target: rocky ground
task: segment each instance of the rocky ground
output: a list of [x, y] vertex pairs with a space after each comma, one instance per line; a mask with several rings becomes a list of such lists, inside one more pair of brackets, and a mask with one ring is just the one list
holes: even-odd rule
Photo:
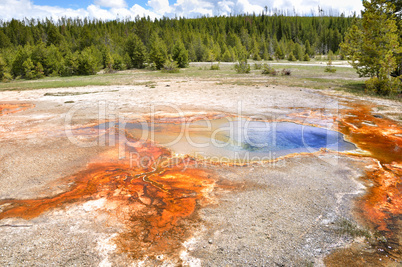
[[[54, 209], [30, 220], [11, 218], [0, 220], [0, 266], [57, 266], [61, 265], [98, 266], [141, 265], [145, 266], [174, 264], [214, 266], [322, 266], [324, 257], [336, 248], [347, 245], [352, 239], [347, 235], [340, 234], [339, 227], [345, 219], [353, 222], [353, 200], [364, 193], [365, 185], [358, 179], [363, 175], [365, 162], [360, 159], [334, 153], [325, 153], [318, 155], [306, 155], [287, 158], [269, 164], [238, 167], [205, 166], [215, 174], [216, 179], [245, 185], [241, 190], [218, 189], [211, 193], [215, 203], [199, 210], [201, 222], [194, 230], [193, 236], [185, 242], [179, 258], [171, 258], [167, 254], [155, 259], [135, 261], [117, 251], [113, 239], [124, 227], [121, 223], [109, 220], [108, 215], [99, 210], [103, 200], [68, 205], [60, 209]], [[178, 110], [187, 114], [219, 113], [261, 117], [267, 119], [282, 119], [296, 110], [327, 109], [336, 116], [338, 110], [343, 108], [343, 96], [335, 92], [323, 93], [308, 89], [268, 85], [264, 86], [233, 85], [211, 81], [182, 79], [166, 82], [156, 82], [156, 86], [114, 86], [46, 89], [27, 91], [1, 91], [2, 101], [12, 103], [33, 103], [35, 107], [26, 111], [0, 116], [0, 199], [25, 199], [49, 197], [68, 190], [69, 182], [64, 179], [81, 170], [101, 152], [106, 151], [107, 147], [80, 147], [66, 137], [64, 130], [66, 125], [78, 126], [105, 120], [120, 118], [134, 120], [154, 112], [159, 116], [178, 116]], [[389, 101], [385, 104], [398, 112], [399, 103]]]

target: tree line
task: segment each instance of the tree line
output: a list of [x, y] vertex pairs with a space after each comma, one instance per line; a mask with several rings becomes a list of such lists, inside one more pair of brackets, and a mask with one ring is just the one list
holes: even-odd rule
[[276, 15], [268, 16], [263, 14], [257, 15], [243, 15], [224, 17], [205, 17], [193, 19], [177, 18], [163, 18], [154, 20], [138, 17], [133, 20], [116, 20], [110, 21], [64, 18], [54, 21], [50, 19], [40, 20], [13, 20], [0, 22], [0, 80], [21, 78], [32, 79], [49, 76], [91, 75], [102, 69], [111, 70], [118, 70], [149, 67], [159, 69], [168, 61], [175, 61], [179, 67], [185, 67], [190, 61], [214, 61], [231, 62], [248, 59], [263, 60], [285, 59], [294, 60], [309, 60], [317, 54], [340, 53], [339, 46], [353, 21], [354, 17], [336, 16], [307, 17]]

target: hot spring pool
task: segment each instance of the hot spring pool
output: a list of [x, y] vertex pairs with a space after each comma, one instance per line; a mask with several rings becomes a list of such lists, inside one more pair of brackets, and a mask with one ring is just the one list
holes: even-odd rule
[[268, 160], [291, 154], [304, 152], [313, 153], [318, 151], [322, 148], [338, 151], [344, 151], [357, 149], [352, 143], [345, 141], [341, 133], [323, 128], [310, 126], [289, 122], [268, 122], [234, 118], [230, 117], [210, 120], [200, 120], [192, 122], [174, 123], [156, 123], [152, 124], [148, 122], [138, 123], [103, 123], [94, 128], [100, 132], [114, 127], [127, 132], [137, 139], [151, 140], [162, 146], [168, 147], [177, 154], [185, 154], [196, 157], [208, 158], [213, 157], [223, 157], [233, 160], [250, 158]]

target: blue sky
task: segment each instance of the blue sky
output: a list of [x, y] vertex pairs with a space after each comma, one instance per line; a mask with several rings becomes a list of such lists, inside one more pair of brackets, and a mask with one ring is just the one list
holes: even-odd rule
[[0, 19], [4, 20], [30, 18], [52, 18], [56, 19], [62, 17], [82, 17], [96, 18], [106, 20], [110, 20], [118, 18], [133, 18], [137, 16], [149, 16], [152, 18], [159, 18], [163, 16], [170, 17], [194, 17], [252, 13], [261, 14], [267, 4], [271, 11], [275, 9], [286, 10], [291, 14], [295, 11], [299, 14], [306, 15], [317, 14], [318, 6], [323, 9], [335, 13], [344, 13], [348, 15], [362, 10], [362, 0], [248, 0], [63, 0], [59, 1], [43, 0], [0, 0]]
[[[91, 4], [95, 3], [94, 2], [93, 0], [64, 0], [60, 1], [44, 0], [33, 0], [32, 2], [36, 5], [57, 6], [67, 8], [72, 8], [76, 9], [81, 8], [85, 8]], [[137, 1], [131, 0], [126, 0], [125, 2], [129, 5], [127, 6], [132, 6], [135, 4], [137, 4], [141, 6], [145, 6], [147, 2], [146, 0], [135, 0]], [[112, 2], [114, 1], [109, 1]]]
[[88, 6], [94, 2], [91, 0], [67, 0], [61, 1], [41, 0], [33, 0], [33, 3], [36, 5], [56, 6], [58, 6], [66, 8], [72, 8], [76, 9], [80, 8], [84, 8]]

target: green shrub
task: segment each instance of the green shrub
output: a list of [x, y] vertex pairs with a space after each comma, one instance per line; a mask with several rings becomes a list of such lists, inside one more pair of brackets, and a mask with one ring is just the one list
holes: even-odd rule
[[250, 65], [246, 62], [248, 61], [241, 61], [238, 63], [236, 63], [234, 67], [237, 73], [249, 73], [250, 71]]
[[255, 63], [254, 65], [254, 69], [257, 70], [262, 69], [262, 64], [260, 63]]
[[310, 61], [310, 58], [308, 54], [306, 53], [303, 58], [303, 61]]
[[324, 71], [326, 72], [335, 73], [336, 72], [336, 68], [335, 67], [331, 65], [327, 65], [327, 68], [326, 66]]
[[274, 69], [274, 68], [267, 64], [263, 64], [262, 69], [262, 74], [265, 74], [275, 76], [279, 73]]
[[220, 70], [220, 64], [219, 63], [217, 64], [211, 64], [210, 69], [211, 70]]
[[326, 72], [335, 73], [336, 71], [335, 67], [333, 67], [332, 62], [332, 60], [334, 56], [332, 51], [330, 50], [329, 49], [328, 58], [327, 66], [324, 71]]
[[162, 66], [164, 67], [160, 70], [164, 73], [177, 73], [181, 71], [179, 70], [177, 62], [173, 61], [168, 61]]
[[7, 72], [5, 73], [4, 74], [4, 75], [2, 79], [1, 81], [0, 79], [0, 81], [7, 82], [12, 80], [13, 78], [11, 74]]
[[391, 95], [398, 94], [402, 93], [402, 82], [399, 77], [393, 78], [395, 77], [392, 77], [388, 79], [386, 78], [380, 79], [376, 77], [373, 77], [365, 82], [366, 89], [364, 89], [368, 92], [374, 93], [380, 95]]

